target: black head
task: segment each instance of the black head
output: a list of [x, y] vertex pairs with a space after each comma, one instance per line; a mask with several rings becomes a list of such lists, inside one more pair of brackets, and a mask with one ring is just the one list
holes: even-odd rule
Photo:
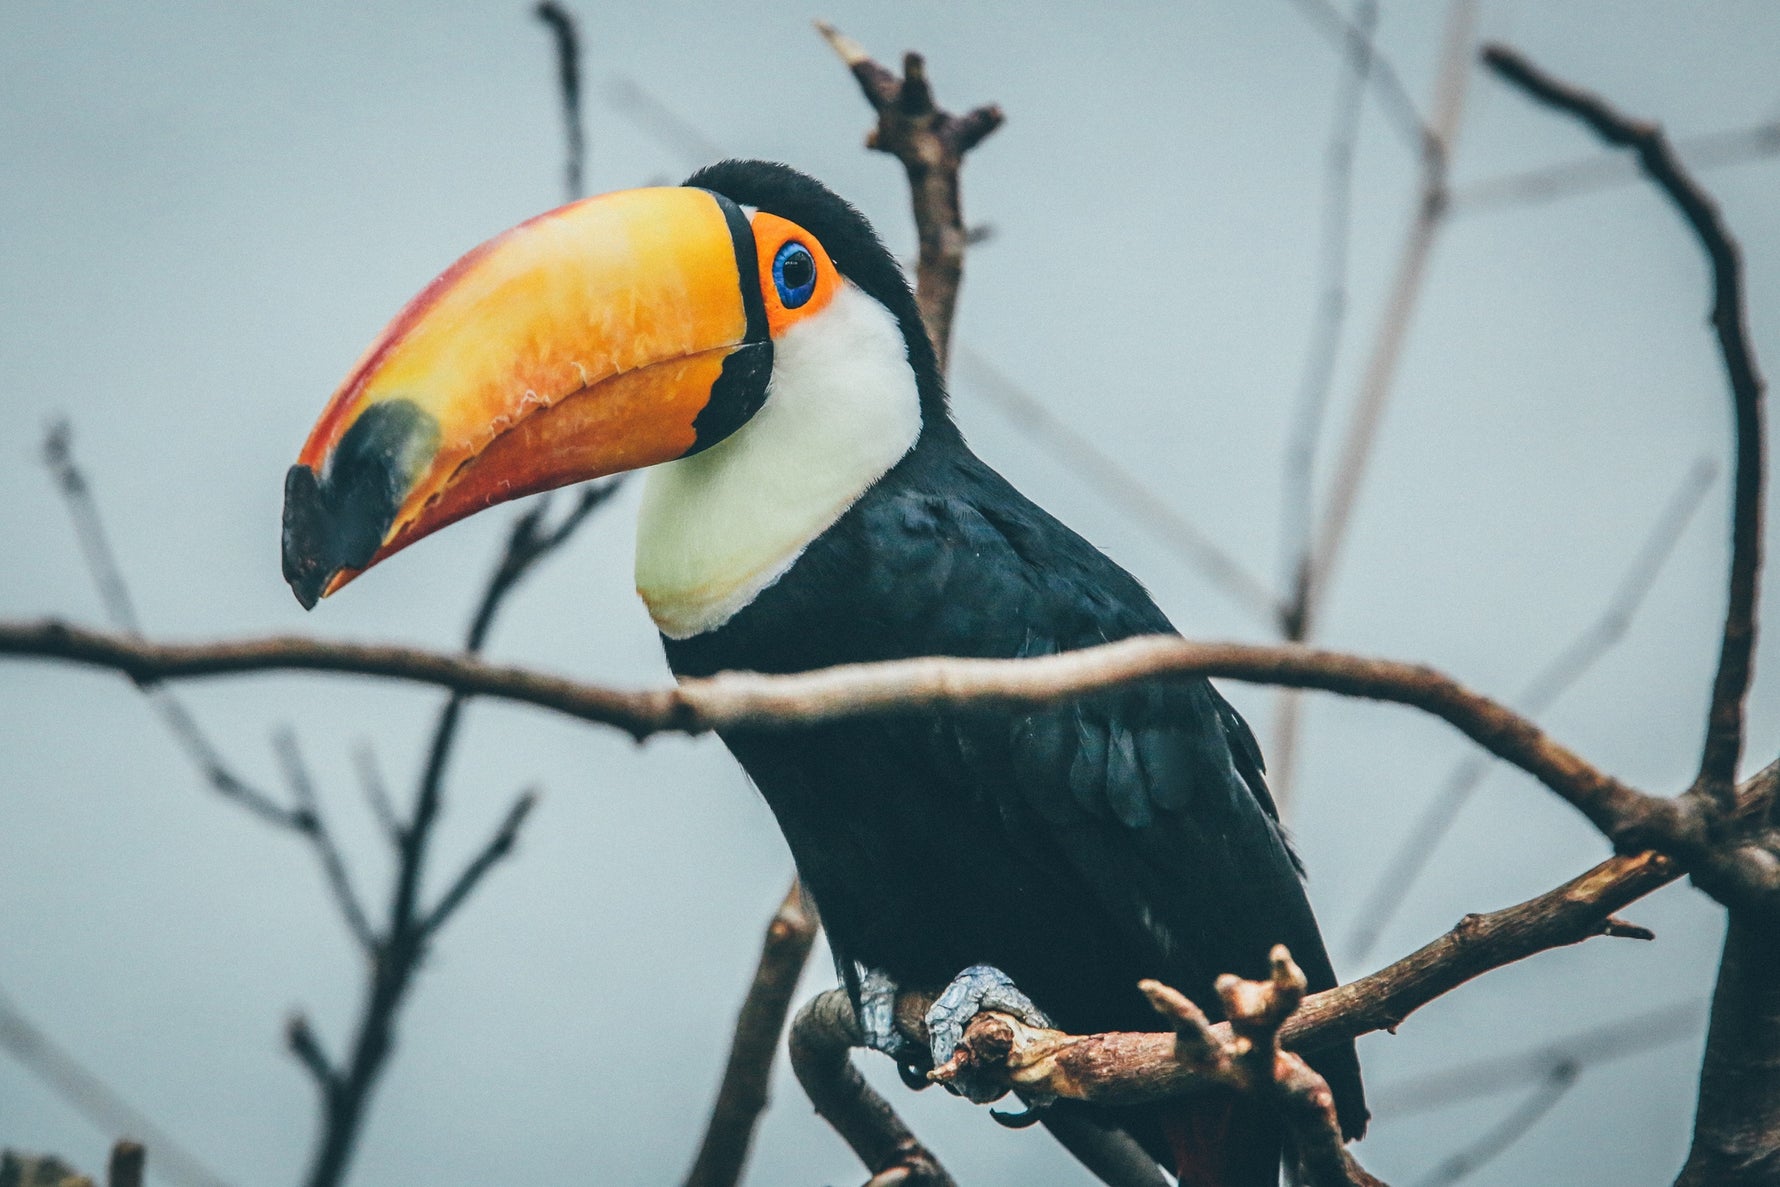
[[898, 263], [861, 212], [817, 180], [785, 164], [753, 160], [727, 160], [700, 169], [688, 178], [684, 185], [710, 190], [737, 203], [791, 220], [810, 231], [817, 238], [840, 273], [891, 312], [898, 320], [920, 391], [924, 422], [931, 426], [950, 425], [944, 386], [933, 347], [910, 287]]

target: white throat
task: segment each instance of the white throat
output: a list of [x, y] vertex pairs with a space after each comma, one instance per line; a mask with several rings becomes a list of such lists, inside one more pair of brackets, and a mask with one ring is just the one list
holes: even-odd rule
[[660, 631], [671, 638], [685, 638], [718, 628], [784, 574], [811, 541], [823, 533], [912, 447], [922, 428], [918, 390], [898, 321], [886, 308], [845, 280], [825, 310], [788, 328], [774, 343], [774, 364], [762, 409], [730, 437], [699, 454], [655, 467], [646, 478], [640, 515], [635, 569], [636, 585]]

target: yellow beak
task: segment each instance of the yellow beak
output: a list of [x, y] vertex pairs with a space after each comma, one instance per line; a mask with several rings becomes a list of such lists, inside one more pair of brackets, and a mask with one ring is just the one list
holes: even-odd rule
[[393, 552], [477, 510], [530, 493], [678, 458], [714, 443], [744, 422], [764, 397], [772, 350], [750, 224], [738, 206], [708, 191], [685, 188], [650, 188], [597, 196], [540, 216], [472, 250], [412, 300], [378, 338], [331, 400], [287, 476], [284, 518], [284, 575], [306, 608]]

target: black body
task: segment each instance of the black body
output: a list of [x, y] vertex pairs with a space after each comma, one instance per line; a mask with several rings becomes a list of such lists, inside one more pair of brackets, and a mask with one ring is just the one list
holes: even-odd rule
[[[909, 985], [937, 990], [972, 963], [998, 966], [1066, 1031], [1155, 1030], [1159, 1022], [1135, 987], [1141, 977], [1162, 979], [1217, 1016], [1213, 979], [1224, 971], [1265, 978], [1271, 945], [1285, 942], [1317, 991], [1336, 981], [1263, 776], [1261, 755], [1246, 724], [1204, 679], [1147, 682], [1039, 711], [921, 711], [790, 732], [728, 732], [723, 737], [773, 809], [837, 953]], [[1136, 579], [1012, 487], [968, 450], [945, 411], [943, 389], [906, 282], [861, 216], [816, 183], [781, 167], [726, 162], [688, 181], [796, 221], [818, 236], [842, 273], [898, 316], [922, 393], [924, 427], [916, 445], [775, 583], [718, 630], [664, 644], [675, 673], [695, 677], [730, 668], [789, 673], [844, 663], [923, 656], [1026, 657], [1174, 630]], [[1357, 1135], [1367, 1118], [1353, 1045], [1340, 1044], [1311, 1057], [1333, 1088], [1344, 1129]]]

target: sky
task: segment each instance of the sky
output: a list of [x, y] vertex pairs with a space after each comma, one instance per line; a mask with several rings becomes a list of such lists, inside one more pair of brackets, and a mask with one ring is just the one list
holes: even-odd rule
[[[513, 511], [490, 512], [416, 546], [306, 617], [279, 578], [281, 477], [330, 391], [394, 310], [459, 253], [562, 199], [561, 126], [548, 38], [524, 4], [11, 3], [0, 6], [0, 501], [0, 616], [103, 621], [64, 509], [38, 457], [46, 426], [68, 419], [147, 631], [181, 639], [283, 632], [454, 648]], [[1009, 120], [967, 163], [965, 211], [995, 233], [969, 257], [956, 335], [1259, 574], [1277, 574], [1282, 456], [1317, 302], [1324, 163], [1342, 63], [1293, 3], [783, 5], [581, 5], [592, 190], [682, 178], [705, 151], [639, 120], [622, 97], [639, 85], [722, 152], [793, 162], [862, 206], [899, 253], [914, 247], [901, 169], [861, 147], [867, 108], [809, 21], [829, 18], [885, 61], [918, 47], [946, 105], [999, 101]], [[354, 1183], [673, 1183], [689, 1164], [760, 933], [792, 870], [765, 806], [715, 740], [630, 740], [521, 708], [475, 704], [451, 781], [435, 882], [476, 849], [521, 787], [543, 793], [518, 849], [453, 923], [421, 977], [363, 1142]], [[1662, 509], [1699, 459], [1728, 459], [1729, 415], [1698, 251], [1648, 188], [1630, 183], [1558, 200], [1453, 215], [1439, 239], [1319, 639], [1330, 646], [1431, 663], [1506, 699], [1599, 616]], [[235, 1185], [295, 1183], [313, 1133], [312, 1087], [280, 1045], [284, 1018], [300, 1008], [336, 1051], [352, 1020], [360, 969], [309, 852], [208, 791], [136, 692], [115, 677], [39, 664], [0, 667], [0, 990], [59, 1043]], [[1291, 819], [1339, 969], [1355, 976], [1432, 938], [1463, 914], [1525, 899], [1600, 860], [1607, 848], [1585, 821], [1522, 775], [1492, 773], [1369, 958], [1343, 947], [1372, 881], [1467, 746], [1446, 727], [1405, 710], [1317, 697], [1309, 706]], [[1359, 1047], [1380, 1110], [1358, 1156], [1386, 1180], [1415, 1183], [1517, 1111], [1535, 1086], [1412, 1111], [1393, 1084], [1709, 994], [1722, 924], [1713, 905], [1678, 885], [1627, 911], [1656, 942], [1595, 941], [1492, 974]], [[1774, 120], [1780, 10], [1763, 3], [1593, 5], [1484, 3], [1478, 29], [1685, 138]], [[1693, 774], [1722, 609], [1727, 511], [1721, 475], [1618, 645], [1540, 720], [1583, 755], [1641, 787], [1674, 792]], [[296, 731], [361, 882], [380, 895], [387, 857], [354, 781], [353, 750], [368, 742], [396, 787], [412, 786], [436, 695], [340, 678], [263, 676], [180, 690], [235, 767], [275, 785], [274, 730]], [[1701, 1036], [1586, 1069], [1534, 1130], [1469, 1182], [1667, 1183], [1684, 1157]], [[667, 680], [658, 640], [631, 589], [634, 487], [519, 592], [490, 643], [493, 656], [628, 688]], [[960, 375], [956, 413], [980, 454], [1143, 579], [1185, 634], [1265, 641], [1267, 630]], [[1356, 156], [1349, 323], [1333, 386], [1335, 423], [1345, 420], [1414, 202], [1415, 160], [1370, 104]], [[964, 1184], [1087, 1181], [1040, 1132], [1005, 1132], [961, 1100], [904, 1091], [876, 1058], [868, 1069]], [[1470, 79], [1452, 177], [1464, 185], [1595, 154], [1582, 132], [1478, 73]], [[1771, 362], [1780, 339], [1780, 165], [1769, 159], [1704, 173], [1747, 254], [1753, 340]], [[864, 1176], [780, 1069], [750, 1181], [843, 1184]], [[0, 1143], [100, 1167], [109, 1139], [11, 1059], [0, 1058]], [[1438, 63], [1443, 4], [1385, 4], [1378, 42], [1424, 110]], [[1780, 645], [1760, 641], [1747, 770], [1780, 750]], [[1267, 742], [1275, 704], [1267, 689], [1227, 686]], [[801, 995], [833, 983], [818, 952]]]

